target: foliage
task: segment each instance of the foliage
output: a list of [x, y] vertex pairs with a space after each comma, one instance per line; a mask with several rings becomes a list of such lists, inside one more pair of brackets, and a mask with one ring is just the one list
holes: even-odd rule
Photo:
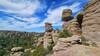
[[33, 50], [35, 47], [36, 42], [35, 41], [38, 37], [37, 38], [33, 35], [36, 35], [32, 33], [20, 32], [0, 32], [0, 56], [5, 56], [3, 55], [8, 54], [9, 51], [10, 53], [11, 48], [16, 47], [22, 47], [26, 49], [32, 48]]
[[42, 46], [44, 45], [39, 45], [41, 46], [36, 47], [35, 51], [30, 55], [33, 56], [47, 56], [45, 55], [49, 54], [53, 52], [52, 50], [53, 46], [52, 45], [47, 47], [49, 48], [47, 49], [46, 49]]
[[45, 56], [47, 52], [47, 50], [42, 47], [44, 46], [39, 46], [37, 47], [36, 47], [35, 51], [30, 55], [32, 56]]
[[82, 36], [81, 39], [82, 44], [88, 46], [98, 47], [95, 42], [90, 41], [86, 39], [86, 38]]
[[82, 28], [82, 25], [81, 25], [83, 21], [83, 16], [84, 16], [83, 12], [80, 12], [77, 16], [77, 22], [79, 23], [79, 27]]
[[0, 56], [3, 56], [7, 53], [5, 49], [1, 48], [0, 49]]
[[82, 44], [88, 46], [89, 46], [89, 43], [87, 43], [88, 40], [86, 38], [82, 36], [81, 39]]
[[64, 31], [59, 33], [59, 38], [64, 38], [71, 37], [73, 35], [71, 33], [67, 31]]

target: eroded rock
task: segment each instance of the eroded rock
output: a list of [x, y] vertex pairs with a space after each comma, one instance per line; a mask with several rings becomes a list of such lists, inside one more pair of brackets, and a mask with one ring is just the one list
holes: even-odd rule
[[93, 0], [86, 6], [85, 11], [84, 17], [82, 25], [82, 33], [85, 38], [94, 42], [98, 44], [99, 47], [100, 45], [100, 36], [99, 38], [100, 34], [100, 0]]
[[11, 51], [10, 56], [25, 56], [24, 49], [23, 47], [15, 47], [11, 49]]
[[77, 45], [73, 45], [63, 50], [58, 51], [54, 52], [52, 56], [100, 56], [100, 48], [92, 47], [81, 45], [79, 45], [75, 44]]

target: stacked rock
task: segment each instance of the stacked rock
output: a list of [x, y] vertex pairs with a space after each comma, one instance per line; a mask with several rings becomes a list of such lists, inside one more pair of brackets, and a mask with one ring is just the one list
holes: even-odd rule
[[52, 35], [53, 27], [52, 29], [52, 24], [50, 23], [45, 23], [45, 29], [44, 40], [44, 44], [43, 42], [44, 48], [46, 48], [47, 50], [48, 46], [51, 46], [53, 42]]
[[68, 9], [64, 9], [62, 14], [62, 18], [63, 22], [64, 22], [62, 28], [63, 26], [63, 31], [68, 31], [74, 35], [80, 35], [81, 34], [81, 30], [80, 29], [81, 25], [79, 21], [80, 17], [80, 15], [77, 16], [78, 19], [73, 19], [74, 17], [72, 15], [72, 10]]

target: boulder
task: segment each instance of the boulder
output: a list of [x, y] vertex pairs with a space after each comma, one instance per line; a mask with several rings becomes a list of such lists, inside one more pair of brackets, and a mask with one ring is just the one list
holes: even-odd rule
[[23, 47], [15, 47], [11, 49], [11, 51], [10, 56], [25, 56], [24, 49]]
[[15, 47], [10, 50], [13, 52], [17, 52], [22, 51], [23, 53], [24, 49], [23, 47]]
[[62, 20], [64, 21], [68, 21], [73, 19], [72, 12], [72, 10], [70, 9], [64, 9], [62, 15]]

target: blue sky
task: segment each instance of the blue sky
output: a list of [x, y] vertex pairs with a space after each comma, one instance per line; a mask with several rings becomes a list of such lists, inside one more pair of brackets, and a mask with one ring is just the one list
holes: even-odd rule
[[34, 32], [43, 32], [44, 30], [44, 24], [45, 22], [49, 22], [53, 24], [54, 29], [61, 29], [62, 22], [61, 20], [61, 16], [63, 9], [72, 9], [74, 17], [78, 12], [79, 12], [83, 10], [83, 7], [87, 4], [88, 0], [0, 0], [0, 30], [12, 30], [19, 31]]

